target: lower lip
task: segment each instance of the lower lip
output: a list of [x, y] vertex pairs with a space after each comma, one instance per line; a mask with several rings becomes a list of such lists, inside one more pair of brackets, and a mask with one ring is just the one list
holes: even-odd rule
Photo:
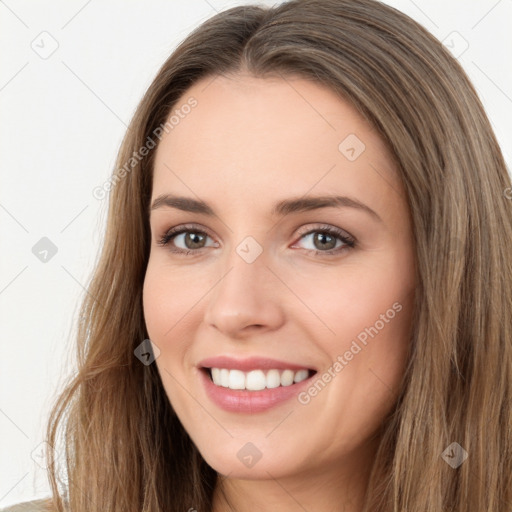
[[310, 381], [314, 374], [299, 383], [295, 383], [289, 386], [280, 386], [276, 388], [266, 389], [257, 391], [239, 390], [232, 390], [228, 388], [215, 385], [209, 376], [206, 370], [201, 369], [199, 372], [205, 387], [206, 392], [210, 399], [219, 407], [229, 412], [250, 413], [262, 412], [277, 406], [298, 395], [303, 388], [310, 384]]

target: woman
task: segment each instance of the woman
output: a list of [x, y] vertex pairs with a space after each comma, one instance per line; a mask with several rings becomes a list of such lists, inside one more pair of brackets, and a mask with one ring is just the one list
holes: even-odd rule
[[125, 137], [110, 184], [110, 207], [103, 251], [83, 305], [79, 334], [79, 370], [56, 403], [48, 427], [48, 444], [66, 454], [67, 470], [62, 482], [51, 450], [48, 459], [54, 510], [165, 511], [292, 510], [364, 512], [430, 511], [501, 512], [512, 508], [512, 204], [506, 191], [512, 190], [504, 159], [478, 97], [459, 64], [434, 37], [405, 15], [372, 0], [294, 0], [273, 8], [237, 7], [218, 14], [196, 29], [167, 60], [141, 101]]

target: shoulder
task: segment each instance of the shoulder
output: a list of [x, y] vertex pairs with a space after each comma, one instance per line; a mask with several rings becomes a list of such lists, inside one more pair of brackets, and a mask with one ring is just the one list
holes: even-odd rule
[[52, 508], [52, 500], [48, 498], [44, 499], [41, 499], [23, 502], [0, 509], [0, 512], [51, 512], [55, 509]]

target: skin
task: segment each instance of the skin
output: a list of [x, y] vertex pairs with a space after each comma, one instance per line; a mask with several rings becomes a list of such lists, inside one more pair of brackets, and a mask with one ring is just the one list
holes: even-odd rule
[[[393, 159], [379, 135], [350, 104], [320, 84], [300, 78], [257, 78], [243, 73], [201, 80], [184, 93], [176, 108], [193, 96], [198, 104], [163, 136], [156, 150], [151, 202], [161, 194], [171, 193], [209, 202], [217, 216], [211, 217], [166, 206], [150, 211], [152, 244], [144, 285], [143, 305], [148, 335], [161, 352], [156, 361], [168, 399], [203, 457], [222, 476], [214, 494], [214, 512], [230, 511], [226, 498], [235, 511], [299, 510], [359, 512], [379, 439], [379, 429], [395, 404], [409, 351], [415, 282], [414, 247], [410, 213]], [[348, 350], [359, 334], [382, 318], [395, 302], [402, 307], [362, 348], [306, 405], [294, 398], [265, 412], [242, 414], [222, 410], [209, 400], [200, 380], [197, 365], [205, 357], [227, 354], [241, 358], [257, 355], [294, 362], [318, 369], [321, 377]], [[284, 215], [271, 215], [272, 207], [278, 200], [319, 195], [347, 195], [364, 203], [380, 215], [381, 221], [361, 209], [329, 207]], [[170, 228], [190, 222], [189, 255], [171, 253], [171, 248], [187, 250], [185, 235], [179, 235], [165, 247], [156, 243]], [[352, 249], [336, 238], [314, 243], [322, 224], [340, 228], [358, 241]], [[248, 235], [254, 238], [264, 251], [250, 264], [235, 249]], [[351, 162], [338, 145], [351, 133], [366, 145], [364, 151]], [[260, 460], [250, 468], [241, 463], [236, 453], [249, 441], [263, 454]], [[193, 233], [206, 233], [196, 246]], [[326, 255], [333, 247], [341, 252]]]

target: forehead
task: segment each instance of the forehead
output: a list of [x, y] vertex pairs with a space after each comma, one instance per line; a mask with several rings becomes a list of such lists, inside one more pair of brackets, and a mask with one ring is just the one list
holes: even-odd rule
[[[352, 106], [333, 91], [315, 82], [299, 78], [257, 78], [246, 75], [206, 77], [187, 90], [173, 108], [173, 123], [167, 123], [171, 128], [163, 136], [157, 148], [154, 168], [153, 197], [161, 193], [170, 192], [196, 195], [243, 206], [252, 203], [262, 204], [263, 199], [275, 200], [286, 195], [302, 196], [310, 191], [318, 194], [347, 193], [381, 207], [403, 195], [392, 157], [379, 135]], [[193, 108], [183, 107], [192, 103]]]

